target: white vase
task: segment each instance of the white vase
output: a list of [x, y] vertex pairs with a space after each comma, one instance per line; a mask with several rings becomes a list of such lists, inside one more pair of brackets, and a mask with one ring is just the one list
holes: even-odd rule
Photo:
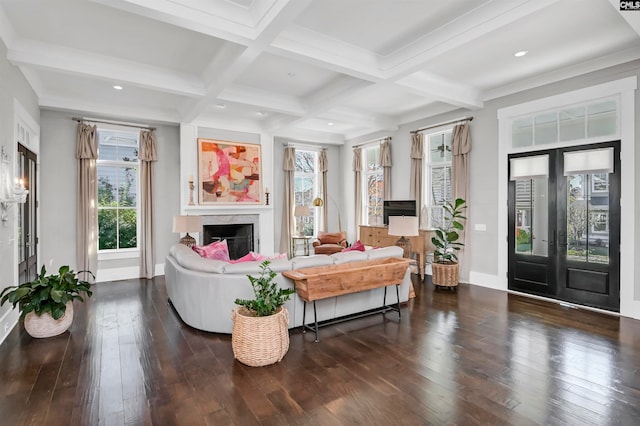
[[35, 338], [43, 338], [56, 336], [65, 332], [69, 328], [72, 323], [74, 314], [72, 301], [68, 301], [66, 304], [66, 310], [64, 315], [56, 321], [49, 313], [44, 313], [38, 316], [33, 312], [28, 313], [25, 317], [24, 322], [24, 327], [28, 334]]

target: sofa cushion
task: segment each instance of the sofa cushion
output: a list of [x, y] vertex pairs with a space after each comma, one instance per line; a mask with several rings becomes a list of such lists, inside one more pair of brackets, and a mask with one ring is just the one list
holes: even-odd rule
[[334, 264], [334, 260], [332, 257], [325, 255], [313, 255], [311, 256], [295, 257], [291, 259], [292, 265], [292, 269], [298, 269], [318, 266], [322, 266]]
[[334, 259], [334, 264], [339, 264], [357, 261], [364, 261], [368, 260], [368, 256], [366, 253], [359, 251], [345, 251], [334, 254], [330, 257]]
[[223, 261], [207, 259], [200, 256], [190, 248], [182, 244], [177, 244], [172, 246], [170, 251], [178, 264], [184, 268], [187, 269], [203, 272], [223, 273], [227, 263]]
[[375, 249], [365, 251], [368, 257], [368, 260], [380, 259], [390, 257], [403, 257], [404, 252], [403, 248], [396, 246], [386, 246], [388, 247], [383, 247]]
[[221, 241], [217, 241], [205, 246], [199, 246], [195, 245], [191, 248], [202, 257], [209, 259], [218, 260], [229, 262], [230, 261], [228, 247], [226, 239]]
[[[264, 261], [246, 261], [248, 262], [236, 263], [226, 263], [224, 267], [224, 273], [231, 274], [241, 274], [245, 275], [248, 274], [255, 275], [261, 272], [260, 266]], [[292, 269], [292, 264], [290, 260], [286, 259], [278, 259], [276, 260], [271, 260], [269, 266], [274, 272], [280, 272]]]

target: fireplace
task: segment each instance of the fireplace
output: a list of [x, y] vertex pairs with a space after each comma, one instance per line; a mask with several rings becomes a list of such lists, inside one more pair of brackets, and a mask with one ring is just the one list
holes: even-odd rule
[[259, 219], [258, 215], [207, 215], [202, 217], [203, 229], [201, 236], [201, 243], [205, 245], [215, 241], [220, 241], [226, 238], [229, 251], [229, 255], [232, 260], [237, 259], [245, 255], [250, 251], [259, 251], [259, 232], [258, 227]]

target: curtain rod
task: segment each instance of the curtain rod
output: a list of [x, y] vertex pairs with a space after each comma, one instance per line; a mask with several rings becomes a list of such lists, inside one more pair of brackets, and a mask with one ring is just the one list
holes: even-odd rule
[[389, 137], [377, 138], [379, 139], [374, 139], [360, 143], [360, 144], [352, 146], [352, 148], [358, 148], [374, 142], [381, 141], [389, 141], [389, 143], [392, 139], [392, 137], [388, 136]]
[[442, 126], [449, 124], [457, 123], [459, 122], [472, 121], [474, 117], [472, 116], [467, 116], [469, 117], [464, 117], [459, 119], [447, 121], [445, 122], [439, 123], [425, 127], [414, 130], [409, 133], [413, 134], [418, 133], [423, 131], [426, 130]]
[[315, 149], [324, 150], [326, 151], [328, 148], [321, 146], [306, 144], [302, 144], [290, 142], [285, 142], [284, 144], [283, 142], [283, 147], [291, 147], [298, 148], [296, 147], [303, 148], [311, 148]]
[[127, 127], [137, 128], [147, 130], [156, 130], [156, 128], [141, 124], [129, 123], [111, 120], [101, 120], [97, 119], [72, 117], [72, 120], [81, 123], [87, 122], [96, 123], [100, 123], [117, 125]]

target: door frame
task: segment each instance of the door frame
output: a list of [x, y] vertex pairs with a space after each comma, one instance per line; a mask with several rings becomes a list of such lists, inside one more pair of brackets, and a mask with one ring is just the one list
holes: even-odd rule
[[[619, 118], [618, 135], [600, 139], [578, 141], [571, 143], [544, 147], [545, 149], [566, 146], [588, 145], [614, 139], [621, 139], [621, 169], [621, 230], [633, 237], [621, 241], [620, 249], [620, 315], [640, 319], [640, 281], [636, 284], [636, 276], [640, 266], [636, 267], [635, 262], [636, 253], [640, 251], [640, 240], [635, 221], [634, 212], [636, 208], [635, 184], [636, 180], [635, 161], [636, 140], [635, 129], [635, 103], [637, 83], [637, 76], [628, 77], [592, 86], [503, 108], [497, 110], [498, 124], [498, 214], [496, 222], [497, 272], [495, 276], [484, 274], [472, 274], [471, 282], [481, 284], [492, 288], [508, 291], [508, 253], [507, 230], [508, 208], [507, 204], [508, 196], [507, 178], [508, 154], [517, 152], [511, 148], [511, 124], [513, 120], [523, 115], [583, 102], [587, 102], [605, 97], [616, 96], [619, 102]], [[559, 302], [552, 298], [548, 301]]]

